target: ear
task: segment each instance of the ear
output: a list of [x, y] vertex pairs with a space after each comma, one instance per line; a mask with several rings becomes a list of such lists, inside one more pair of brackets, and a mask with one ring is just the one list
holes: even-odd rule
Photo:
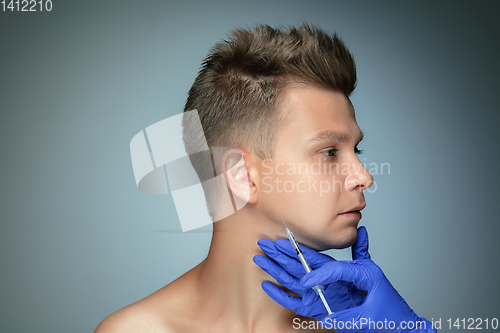
[[247, 203], [254, 203], [257, 201], [256, 188], [249, 175], [245, 161], [245, 155], [248, 155], [249, 153], [236, 148], [232, 148], [225, 152], [222, 158], [223, 171], [225, 174], [228, 187], [231, 189], [236, 206], [238, 210]]

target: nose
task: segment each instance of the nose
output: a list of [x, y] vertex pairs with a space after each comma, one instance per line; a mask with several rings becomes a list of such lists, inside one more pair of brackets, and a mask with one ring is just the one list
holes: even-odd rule
[[362, 191], [370, 188], [373, 184], [374, 180], [371, 174], [364, 166], [356, 156], [356, 162], [349, 165], [350, 169], [348, 175], [345, 180], [345, 187], [347, 191], [351, 191], [358, 190]]

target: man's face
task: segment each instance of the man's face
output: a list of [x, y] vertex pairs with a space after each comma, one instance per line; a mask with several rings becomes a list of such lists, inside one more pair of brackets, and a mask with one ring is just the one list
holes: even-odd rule
[[301, 243], [317, 250], [348, 247], [355, 242], [357, 235], [357, 226], [362, 214], [358, 212], [341, 214], [345, 212], [363, 208], [365, 204], [363, 191], [372, 185], [373, 179], [371, 175], [360, 162], [357, 156], [357, 145], [363, 136], [355, 119], [353, 106], [342, 93], [301, 85], [288, 89], [284, 94], [280, 110], [287, 118], [276, 134], [276, 145], [272, 161], [263, 161], [258, 189], [258, 204], [266, 216], [275, 223], [285, 222]]

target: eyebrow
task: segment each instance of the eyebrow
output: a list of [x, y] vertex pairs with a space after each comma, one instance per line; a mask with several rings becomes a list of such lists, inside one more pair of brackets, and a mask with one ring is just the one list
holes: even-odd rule
[[[328, 140], [340, 142], [343, 142], [348, 140], [348, 135], [344, 133], [336, 132], [328, 130], [319, 133], [315, 135], [311, 138], [311, 141], [321, 141]], [[364, 132], [361, 131], [357, 143], [359, 143], [364, 137]]]

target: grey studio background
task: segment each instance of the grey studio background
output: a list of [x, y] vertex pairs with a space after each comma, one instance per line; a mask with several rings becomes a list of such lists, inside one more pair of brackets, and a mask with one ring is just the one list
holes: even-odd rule
[[[366, 194], [367, 205], [361, 223], [369, 228], [371, 255], [414, 310], [425, 318], [442, 318], [444, 332], [449, 318], [500, 318], [499, 221], [497, 210], [499, 199], [499, 61], [500, 41], [499, 5], [492, 1], [416, 1], [412, 2], [338, 1], [231, 1], [193, 2], [145, 1], [53, 1], [53, 11], [30, 13], [0, 12], [0, 151], [1, 155], [0, 248], [0, 332], [92, 332], [104, 317], [166, 285], [205, 258], [212, 234], [206, 229], [182, 234], [171, 196], [142, 194], [135, 186], [128, 145], [134, 135], [149, 125], [182, 111], [186, 95], [209, 48], [231, 28], [258, 23], [296, 25], [302, 18], [331, 32], [336, 30], [356, 57], [359, 83], [352, 97], [360, 126], [366, 134], [360, 159], [367, 163], [391, 163], [390, 175], [375, 175], [377, 191]], [[350, 259], [349, 251], [329, 251], [335, 258]]]

